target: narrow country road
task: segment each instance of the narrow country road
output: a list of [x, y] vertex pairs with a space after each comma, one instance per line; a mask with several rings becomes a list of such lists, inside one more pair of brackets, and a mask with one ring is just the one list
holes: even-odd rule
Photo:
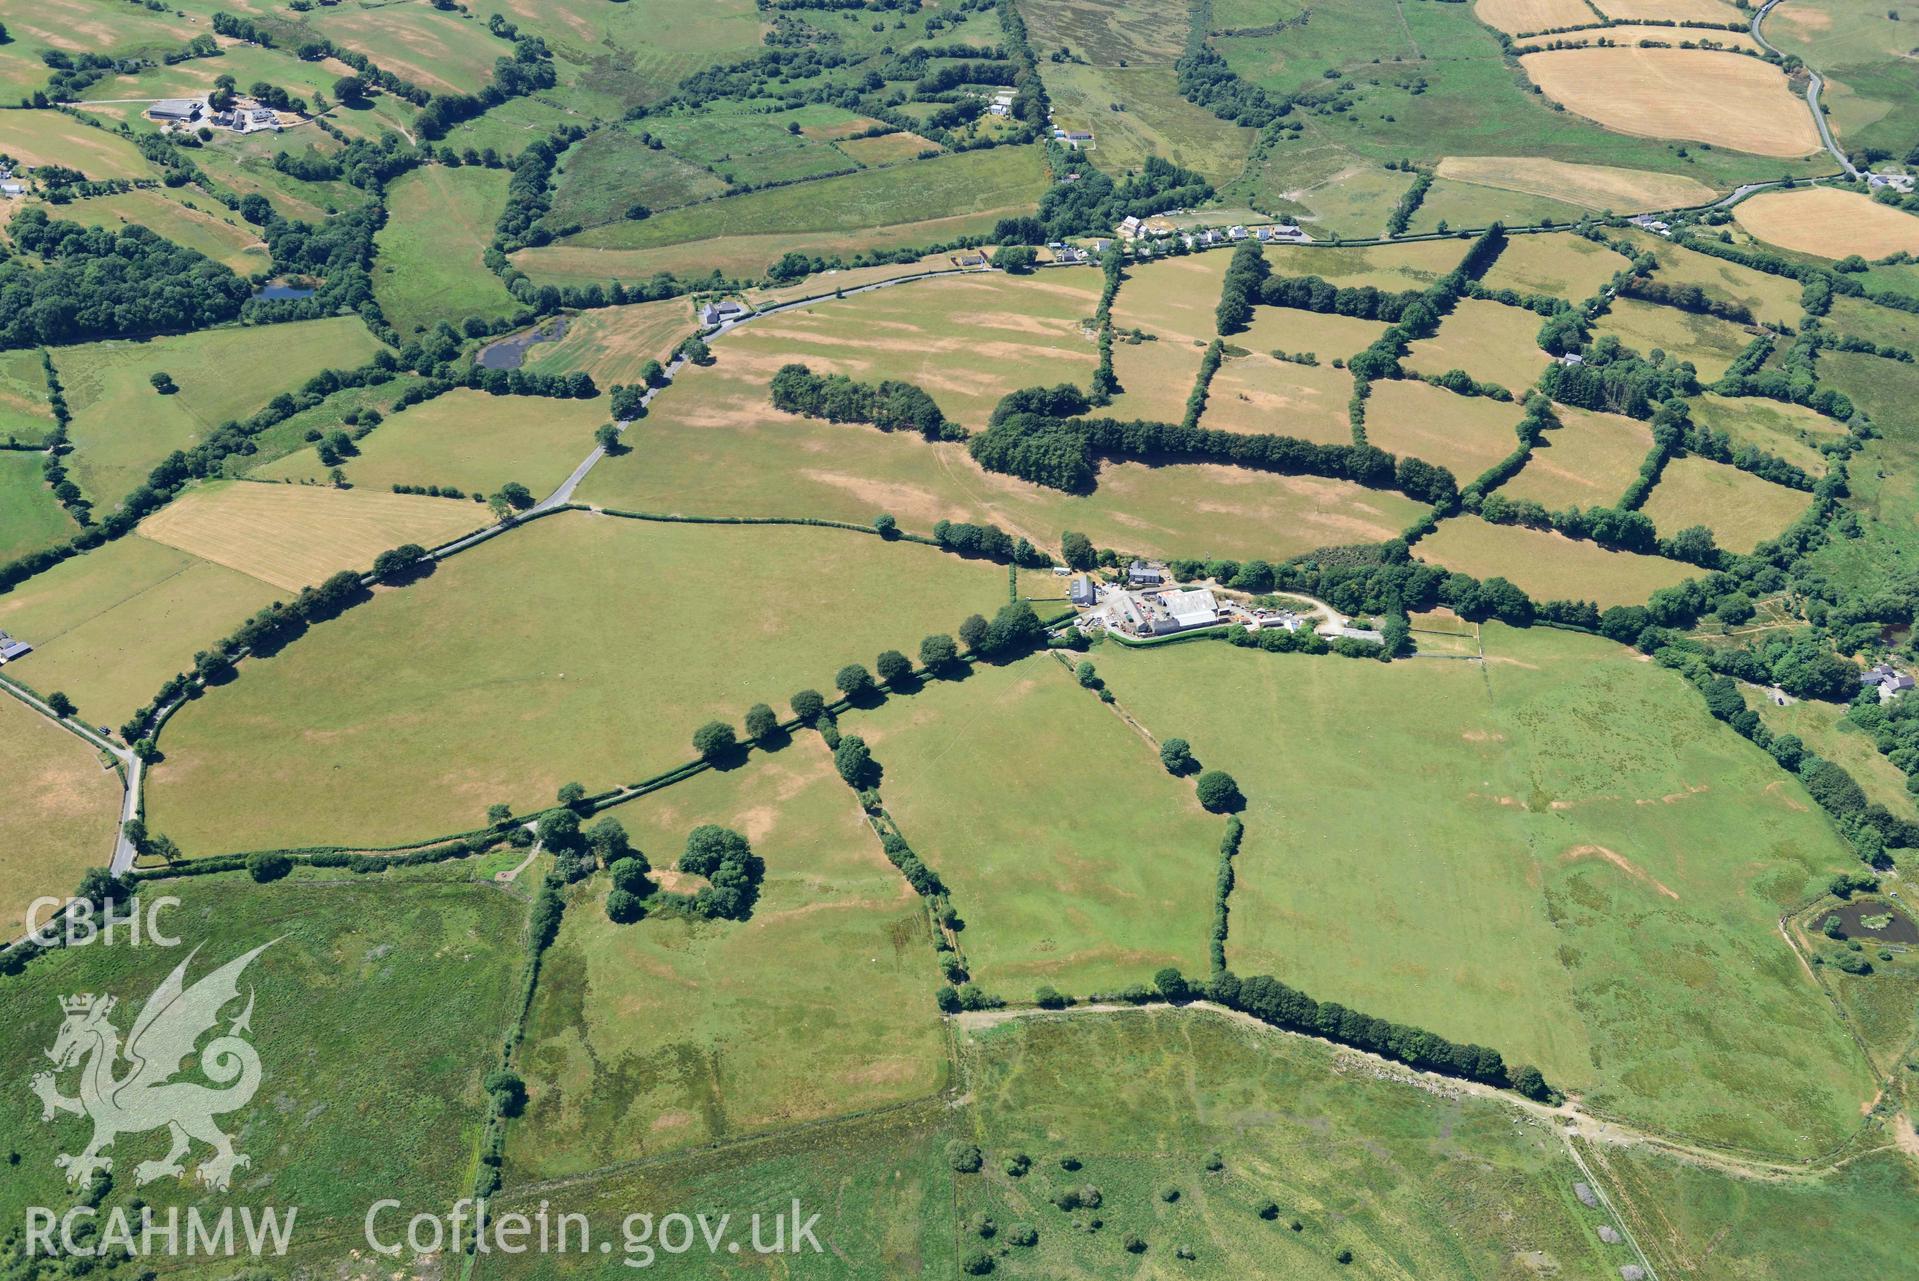
[[125, 771], [124, 795], [109, 868], [114, 875], [121, 875], [132, 867], [136, 852], [125, 834], [125, 825], [140, 813], [143, 764], [130, 750], [120, 747], [73, 719], [62, 718], [43, 700], [15, 682], [0, 677], [0, 689], [95, 748], [113, 756]]
[[[1822, 76], [1809, 65], [1803, 64], [1809, 77], [1805, 99], [1825, 148], [1840, 164], [1849, 178], [1857, 180], [1863, 177], [1836, 141], [1827, 121], [1820, 99], [1824, 84]], [[1766, 51], [1782, 56], [1786, 56], [1764, 36], [1762, 29], [1763, 20], [1784, 0], [1767, 0], [1751, 19], [1750, 30], [1755, 39]]]

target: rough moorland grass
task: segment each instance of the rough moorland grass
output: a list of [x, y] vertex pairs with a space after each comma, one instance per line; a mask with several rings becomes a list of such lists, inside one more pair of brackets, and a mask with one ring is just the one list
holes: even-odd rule
[[1689, 401], [1690, 416], [1695, 424], [1724, 434], [1737, 446], [1745, 443], [1795, 464], [1815, 476], [1823, 475], [1827, 468], [1826, 456], [1816, 446], [1839, 439], [1844, 433], [1844, 425], [1804, 407], [1763, 398], [1729, 398], [1707, 394]]
[[[187, 448], [226, 420], [242, 418], [260, 409], [280, 391], [293, 389], [322, 369], [359, 367], [382, 347], [356, 315], [268, 326], [217, 329], [135, 342], [110, 341], [56, 349], [53, 357], [73, 413], [72, 436], [76, 448], [68, 463], [81, 488], [98, 506], [109, 507], [145, 481], [152, 468], [174, 451]], [[156, 370], [170, 373], [180, 391], [161, 397], [148, 380]]]
[[642, 220], [589, 229], [561, 244], [590, 248], [644, 249], [727, 237], [822, 232], [847, 233], [969, 213], [981, 213], [1036, 201], [1045, 183], [1042, 161], [1037, 147], [1001, 147], [724, 198]]
[[1351, 375], [1323, 363], [1312, 367], [1276, 359], [1262, 350], [1249, 355], [1225, 360], [1213, 378], [1200, 426], [1209, 429], [1248, 433], [1268, 433], [1294, 436], [1322, 443], [1344, 445], [1352, 441], [1348, 405], [1353, 387]]
[[1095, 341], [1083, 323], [1096, 309], [1102, 279], [1097, 272], [1059, 270], [1018, 278], [1001, 273], [939, 277], [819, 303], [756, 320], [725, 340], [722, 359], [733, 374], [768, 384], [783, 364], [798, 361], [821, 373], [841, 373], [863, 382], [902, 378], [928, 391], [945, 414], [974, 429], [983, 429], [993, 408], [1004, 395], [1019, 388], [1068, 382], [1085, 386], [1097, 361]]
[[1919, 802], [1905, 787], [1906, 776], [1884, 756], [1864, 730], [1845, 717], [1845, 707], [1814, 700], [1798, 700], [1780, 707], [1764, 691], [1748, 686], [1741, 686], [1746, 702], [1775, 734], [1796, 733], [1811, 751], [1842, 766], [1860, 785], [1871, 800], [1908, 819], [1919, 820]]
[[1813, 501], [1810, 494], [1771, 483], [1726, 464], [1694, 456], [1670, 460], [1643, 509], [1664, 536], [1694, 525], [1704, 525], [1713, 530], [1719, 546], [1738, 553], [1749, 552], [1757, 543], [1780, 535]]
[[1914, 535], [1919, 523], [1919, 371], [1909, 365], [1858, 354], [1821, 352], [1820, 378], [1841, 389], [1869, 414], [1878, 434], [1848, 466], [1848, 496], [1842, 501], [1861, 520], [1859, 537], [1832, 539], [1814, 558], [1835, 580], [1855, 590], [1876, 590], [1902, 578], [1900, 558], [1915, 546]]
[[1802, 312], [1801, 299], [1802, 286], [1795, 280], [1764, 273], [1678, 246], [1651, 233], [1629, 231], [1626, 240], [1654, 254], [1659, 264], [1653, 276], [1657, 283], [1675, 286], [1698, 286], [1708, 298], [1744, 305], [1761, 324], [1795, 326]]
[[0, 354], [0, 436], [9, 441], [23, 443], [39, 443], [54, 425], [41, 352], [28, 348]]
[[135, 709], [147, 703], [167, 678], [192, 666], [194, 654], [231, 631], [248, 616], [284, 594], [264, 582], [139, 537], [126, 537], [67, 561], [0, 596], [0, 628], [36, 646], [34, 653], [8, 666], [6, 674], [44, 693], [67, 692], [91, 724], [117, 726]]
[[[168, 761], [152, 774], [149, 808], [155, 822], [193, 853], [319, 842], [385, 844], [471, 828], [496, 800], [524, 809], [548, 803], [560, 783], [579, 779], [593, 792], [648, 778], [692, 758], [692, 730], [716, 716], [735, 722], [756, 701], [782, 707], [797, 688], [828, 688], [839, 667], [953, 628], [970, 612], [992, 612], [1007, 596], [1005, 568], [839, 530], [674, 525], [571, 513], [546, 518], [450, 559], [428, 580], [387, 594], [321, 627], [175, 716], [163, 738]], [[885, 611], [848, 608], [854, 584], [889, 601]], [[299, 796], [299, 805], [264, 809], [242, 800], [261, 793]], [[378, 683], [344, 678], [361, 667], [387, 674]]]
[[106, 864], [113, 850], [122, 793], [117, 774], [102, 767], [100, 752], [32, 710], [9, 694], [0, 693], [0, 731], [8, 745], [9, 768], [0, 777], [0, 933], [10, 942], [24, 933], [28, 906], [36, 897], [70, 895], [87, 868]]
[[1692, 361], [1702, 384], [1717, 380], [1751, 341], [1752, 335], [1739, 326], [1713, 316], [1685, 312], [1678, 309], [1629, 299], [1614, 299], [1608, 312], [1594, 327], [1595, 335], [1614, 335], [1625, 345], [1647, 356], [1660, 349], [1673, 361]]
[[665, 363], [680, 340], [694, 332], [698, 321], [685, 299], [671, 299], [584, 312], [569, 319], [567, 333], [556, 341], [536, 344], [528, 350], [523, 367], [533, 372], [558, 373], [586, 370], [601, 387], [640, 383], [642, 368], [649, 359]]
[[53, 496], [42, 475], [44, 455], [35, 452], [0, 450], [0, 561], [6, 561], [32, 551], [58, 543], [78, 532], [78, 527]]
[[[1611, 1272], [1591, 1215], [1571, 1195], [1577, 1171], [1549, 1126], [1515, 1122], [1510, 1108], [1479, 1097], [1435, 1097], [1327, 1045], [1252, 1027], [1212, 1010], [1153, 1010], [1031, 1018], [971, 1031], [960, 1045], [966, 1082], [975, 1100], [970, 1137], [988, 1156], [983, 1172], [959, 1179], [960, 1214], [986, 1212], [1001, 1226], [1025, 1220], [1039, 1229], [1035, 1248], [1008, 1250], [1001, 1266], [1008, 1276], [1084, 1279], [1129, 1275], [1136, 1265], [1122, 1243], [1129, 1234], [1145, 1240], [1147, 1258], [1170, 1258], [1182, 1243], [1195, 1253], [1176, 1275], [1203, 1277], [1497, 1276], [1519, 1256], [1556, 1275], [1598, 1278]], [[1058, 1188], [1086, 1183], [1101, 1189], [1103, 1230], [1085, 1234], [1047, 1200]], [[1001, 1172], [1007, 1154], [1029, 1154], [1034, 1170], [1018, 1180]], [[1281, 1208], [1273, 1221], [1258, 1215], [1267, 1200]], [[1058, 1162], [1070, 1154], [1082, 1167], [1068, 1174]], [[1179, 1191], [1171, 1203], [1158, 1194], [1167, 1185]], [[1223, 1168], [1205, 1168], [1216, 1153]]]
[[1602, 609], [1615, 604], [1642, 603], [1655, 591], [1703, 573], [1695, 566], [1657, 556], [1611, 551], [1591, 542], [1571, 539], [1557, 533], [1489, 523], [1475, 516], [1461, 515], [1442, 521], [1437, 530], [1414, 546], [1414, 558], [1480, 578], [1503, 577], [1519, 586], [1536, 600], [1579, 599], [1593, 601]]
[[482, 260], [505, 202], [507, 176], [503, 171], [474, 167], [425, 166], [395, 181], [388, 193], [388, 219], [376, 238], [379, 256], [374, 276], [376, 295], [388, 321], [404, 336], [443, 320], [456, 324], [470, 315], [489, 319], [513, 313], [519, 306]]
[[1519, 445], [1515, 427], [1523, 412], [1516, 403], [1458, 395], [1416, 380], [1381, 380], [1372, 384], [1366, 411], [1366, 437], [1371, 444], [1402, 457], [1417, 457], [1450, 469], [1462, 486], [1513, 451]]
[[1510, 288], [1523, 293], [1545, 293], [1576, 303], [1595, 294], [1613, 275], [1631, 265], [1626, 258], [1609, 248], [1568, 233], [1512, 236], [1482, 281], [1493, 290]]
[[409, 543], [431, 548], [494, 522], [487, 509], [469, 502], [369, 490], [214, 481], [192, 491], [143, 521], [138, 535], [247, 575], [292, 594], [345, 569], [367, 571], [380, 552]]
[[[599, 465], [579, 491], [579, 501], [631, 510], [709, 515], [814, 516], [864, 523], [888, 511], [906, 528], [925, 532], [940, 519], [989, 521], [1050, 551], [1068, 528], [1086, 533], [1096, 544], [1151, 554], [1279, 558], [1325, 545], [1382, 540], [1403, 530], [1423, 509], [1395, 492], [1367, 490], [1343, 481], [1269, 475], [1221, 465], [1104, 465], [1094, 494], [1074, 496], [980, 469], [959, 444], [930, 445], [916, 435], [792, 417], [771, 408], [764, 379], [744, 376], [730, 357], [731, 336], [714, 347], [719, 361], [713, 368], [685, 370], [628, 439], [632, 452]], [[1159, 342], [1121, 351], [1168, 346]]]
[[[321, 886], [260, 885], [232, 876], [167, 885], [154, 891], [183, 900], [159, 917], [184, 947], [91, 946], [52, 953], [0, 988], [0, 1063], [21, 1082], [42, 1069], [62, 1016], [55, 994], [89, 992], [117, 999], [113, 1021], [123, 1034], [146, 998], [195, 945], [188, 983], [261, 944], [271, 944], [249, 967], [219, 1026], [226, 1029], [253, 992], [250, 1041], [260, 1056], [263, 1080], [251, 1107], [223, 1124], [253, 1164], [235, 1175], [232, 1201], [250, 1205], [299, 1206], [295, 1240], [306, 1246], [332, 1241], [342, 1262], [354, 1245], [364, 1249], [361, 1223], [371, 1202], [383, 1196], [424, 1205], [445, 1205], [467, 1188], [486, 1104], [480, 1079], [494, 1064], [516, 987], [522, 903], [489, 887], [365, 880]], [[0, 1195], [5, 1214], [20, 1217], [27, 1205], [65, 1207], [74, 1198], [53, 1158], [80, 1149], [90, 1132], [86, 1119], [66, 1117], [41, 1125], [39, 1100], [22, 1088], [0, 1098], [0, 1124], [20, 1158]], [[134, 1166], [167, 1151], [166, 1130], [122, 1134], [113, 1145], [113, 1206], [140, 1198], [157, 1209], [204, 1203], [198, 1183], [164, 1178], [135, 1190]], [[196, 1142], [190, 1161], [201, 1162], [207, 1150]]]
[[[1093, 159], [1104, 170], [1115, 175], [1138, 170], [1149, 156], [1157, 155], [1200, 173], [1218, 187], [1239, 176], [1258, 137], [1257, 131], [1227, 122], [1186, 100], [1178, 91], [1176, 75], [1169, 63], [1120, 67], [1047, 62], [1041, 65], [1055, 120], [1062, 126], [1094, 132]], [[1111, 110], [1114, 102], [1125, 104], [1123, 112]]]
[[[490, 494], [509, 481], [519, 481], [540, 498], [553, 491], [594, 447], [593, 432], [610, 419], [607, 400], [580, 401], [540, 397], [499, 397], [469, 389], [460, 389], [388, 416], [378, 428], [357, 442], [358, 455], [345, 459], [340, 468], [355, 489], [382, 494], [397, 484], [451, 486], [471, 494]], [[333, 469], [321, 463], [314, 448], [307, 448], [253, 473], [261, 479], [325, 482]], [[471, 527], [488, 522], [486, 510], [475, 506], [463, 516]]]
[[1128, 708], [1155, 732], [1187, 736], [1203, 764], [1231, 771], [1250, 800], [1231, 916], [1229, 963], [1239, 973], [1271, 972], [1320, 997], [1499, 1048], [1510, 1062], [1533, 1061], [1592, 1108], [1692, 1138], [1807, 1156], [1856, 1129], [1871, 1078], [1823, 995], [1776, 930], [1776, 916], [1854, 860], [1792, 776], [1710, 717], [1678, 678], [1597, 637], [1486, 626], [1486, 665], [1431, 662], [1388, 665], [1272, 657], [1208, 644], [1102, 655], [1102, 670]]
[[1861, 299], [1837, 297], [1834, 301], [1827, 323], [1829, 328], [1839, 334], [1866, 339], [1877, 343], [1919, 352], [1919, 315], [1887, 308]]
[[842, 718], [842, 728], [864, 736], [885, 772], [880, 788], [889, 813], [924, 861], [940, 875], [966, 925], [959, 938], [977, 983], [1009, 999], [1026, 1000], [1040, 983], [1079, 995], [1145, 981], [1166, 964], [1204, 972], [1222, 822], [1201, 810], [1189, 785], [1166, 774], [1153, 746], [1047, 655], [1000, 668], [979, 667], [963, 682], [934, 684], [913, 699], [895, 699], [875, 712]]
[[718, 0], [691, 10], [676, 0], [632, 0], [625, 4], [583, 8], [556, 8], [536, 0], [506, 0], [498, 7], [526, 33], [538, 34], [567, 55], [556, 59], [564, 100], [609, 118], [618, 117], [628, 107], [668, 96], [685, 77], [712, 64], [750, 57], [762, 51], [761, 37], [767, 28], [752, 0]]
[[1405, 365], [1422, 374], [1443, 374], [1453, 369], [1462, 369], [1477, 380], [1499, 384], [1518, 395], [1536, 381], [1549, 359], [1538, 346], [1539, 317], [1533, 312], [1477, 299], [1461, 299], [1433, 337], [1413, 343]]
[[738, 770], [703, 774], [615, 811], [655, 868], [671, 868], [694, 825], [716, 822], [746, 835], [767, 870], [751, 919], [743, 922], [652, 918], [630, 925], [614, 924], [604, 913], [607, 878], [599, 875], [577, 887], [555, 948], [547, 954], [522, 1062], [535, 1103], [512, 1130], [508, 1161], [521, 1180], [556, 1176], [929, 1095], [945, 1082], [947, 1064], [932, 991], [939, 981], [925, 909], [889, 862], [818, 734], [805, 730], [788, 747]]
[[199, 191], [184, 198], [157, 189], [143, 189], [76, 202], [57, 211], [57, 217], [115, 230], [132, 225], [143, 225], [159, 236], [199, 252], [244, 275], [267, 269], [271, 262], [257, 229], [243, 224], [236, 213], [211, 214], [205, 207], [216, 203]]
[[638, 129], [606, 128], [591, 133], [566, 153], [553, 196], [552, 218], [555, 226], [595, 226], [623, 218], [627, 209], [637, 203], [656, 211], [722, 195], [727, 189], [726, 182], [702, 166], [666, 150], [655, 150], [640, 140]]
[[1620, 415], [1590, 411], [1567, 406], [1553, 407], [1561, 427], [1545, 432], [1520, 473], [1498, 490], [1504, 496], [1535, 501], [1554, 511], [1575, 505], [1585, 508], [1615, 505], [1637, 474], [1652, 445], [1651, 431], [1643, 422]]
[[[718, 176], [720, 194], [730, 186], [755, 187], [794, 182], [853, 169], [848, 156], [837, 150], [829, 139], [834, 133], [851, 132], [878, 123], [838, 107], [814, 104], [791, 111], [760, 113], [716, 109], [649, 117], [646, 129], [664, 142], [670, 158], [673, 154]], [[800, 125], [799, 132], [789, 131], [788, 124]], [[683, 198], [671, 204], [689, 203]]]

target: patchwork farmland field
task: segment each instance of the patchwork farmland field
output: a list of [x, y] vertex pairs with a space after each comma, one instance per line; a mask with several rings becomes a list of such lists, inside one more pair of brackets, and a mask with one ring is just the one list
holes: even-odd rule
[[1399, 456], [1417, 457], [1450, 469], [1463, 485], [1511, 453], [1519, 444], [1515, 428], [1523, 412], [1516, 404], [1460, 395], [1411, 379], [1375, 382], [1366, 404], [1366, 437], [1368, 442]]
[[44, 440], [47, 432], [55, 425], [49, 400], [49, 388], [40, 353], [28, 350], [0, 354], [0, 433], [8, 444], [38, 444]]
[[1658, 263], [1653, 279], [1664, 286], [1697, 287], [1707, 299], [1744, 308], [1761, 324], [1789, 327], [1802, 311], [1800, 283], [1791, 279], [1761, 272], [1672, 244], [1650, 233], [1629, 232], [1626, 240], [1655, 255]]
[[1520, 61], [1527, 74], [1549, 98], [1576, 114], [1623, 133], [1655, 138], [1680, 138], [1768, 157], [1799, 158], [1817, 150], [1820, 142], [1811, 120], [1777, 69], [1758, 59], [1717, 51], [1630, 47], [1565, 49], [1529, 55]]
[[1713, 316], [1686, 312], [1674, 308], [1627, 299], [1615, 299], [1606, 315], [1594, 327], [1595, 334], [1613, 334], [1625, 345], [1646, 356], [1661, 350], [1672, 360], [1692, 362], [1702, 383], [1716, 380], [1749, 343], [1752, 336], [1738, 326]]
[[1647, 425], [1632, 418], [1560, 405], [1552, 408], [1560, 426], [1546, 432], [1532, 450], [1521, 472], [1497, 491], [1504, 496], [1538, 502], [1550, 511], [1573, 507], [1614, 506], [1638, 474], [1654, 440]]
[[78, 532], [78, 526], [53, 496], [42, 474], [44, 455], [34, 452], [10, 450], [0, 452], [0, 561], [6, 561], [61, 542]]
[[1708, 393], [1689, 402], [1689, 412], [1694, 424], [1726, 435], [1736, 445], [1747, 444], [1797, 465], [1813, 476], [1823, 475], [1827, 469], [1826, 455], [1818, 447], [1841, 439], [1844, 431], [1839, 423], [1810, 409], [1788, 403], [1752, 397], [1732, 399]]
[[469, 315], [490, 320], [513, 313], [518, 306], [481, 260], [506, 197], [506, 175], [481, 168], [429, 169], [408, 175], [393, 185], [388, 219], [377, 240], [385, 265], [375, 279], [377, 296], [391, 323], [404, 334], [412, 334], [442, 320], [457, 324]]
[[[109, 854], [115, 842], [122, 790], [117, 774], [103, 767], [99, 751], [76, 736], [50, 724], [4, 690], [0, 692], [0, 732], [4, 732], [12, 765], [0, 785], [0, 933], [10, 942], [26, 932], [28, 906], [38, 897], [66, 898], [80, 882], [82, 875]], [[51, 914], [42, 907], [35, 923], [46, 921]]]
[[1717, 543], [1729, 550], [1746, 553], [1761, 541], [1779, 536], [1811, 503], [1811, 495], [1768, 482], [1725, 464], [1690, 456], [1669, 461], [1643, 509], [1664, 535], [1696, 524], [1713, 529]]
[[1437, 335], [1412, 344], [1406, 366], [1422, 374], [1439, 375], [1460, 368], [1477, 380], [1501, 385], [1518, 396], [1536, 381], [1550, 359], [1536, 344], [1540, 318], [1530, 311], [1475, 299], [1462, 299], [1440, 325]]
[[[1450, 156], [1441, 160], [1434, 170], [1439, 177], [1564, 202], [1601, 213], [1693, 206], [1711, 201], [1715, 189], [1687, 176], [1598, 165], [1568, 163], [1521, 156]], [[1516, 243], [1538, 243], [1538, 238], [1526, 237]]]
[[1815, 188], [1792, 191], [1763, 192], [1735, 206], [1735, 221], [1758, 239], [1793, 251], [1831, 258], [1857, 254], [1873, 259], [1900, 252], [1919, 253], [1919, 216], [1891, 208], [1859, 193], [1825, 188]]
[[1610, 248], [1568, 233], [1511, 237], [1483, 279], [1488, 288], [1516, 290], [1521, 293], [1542, 293], [1575, 302], [1591, 297], [1619, 272], [1630, 267], [1630, 261]]
[[1607, 550], [1591, 542], [1571, 539], [1557, 533], [1489, 523], [1472, 516], [1456, 516], [1443, 521], [1435, 532], [1414, 545], [1414, 558], [1479, 578], [1504, 577], [1536, 599], [1586, 599], [1603, 609], [1614, 604], [1642, 604], [1653, 592], [1699, 575], [1696, 567], [1662, 557]]

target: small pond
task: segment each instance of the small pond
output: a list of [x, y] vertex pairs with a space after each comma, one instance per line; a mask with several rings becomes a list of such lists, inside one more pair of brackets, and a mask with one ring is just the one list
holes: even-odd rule
[[1828, 916], [1838, 915], [1843, 936], [1861, 941], [1919, 945], [1919, 924], [1902, 908], [1883, 899], [1860, 897], [1819, 915], [1816, 924], [1822, 927]]
[[253, 297], [260, 299], [275, 300], [301, 299], [313, 296], [316, 291], [314, 288], [279, 282], [272, 282], [261, 287], [254, 292]]
[[477, 358], [477, 364], [486, 369], [512, 370], [522, 367], [528, 351], [534, 343], [558, 340], [568, 331], [568, 318], [560, 317], [545, 325], [504, 338], [482, 349]]

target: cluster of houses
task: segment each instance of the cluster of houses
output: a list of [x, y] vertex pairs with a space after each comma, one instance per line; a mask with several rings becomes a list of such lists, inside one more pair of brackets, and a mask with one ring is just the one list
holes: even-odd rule
[[1181, 232], [1163, 217], [1156, 216], [1145, 219], [1130, 215], [1118, 224], [1116, 232], [1120, 239], [1131, 244], [1136, 253], [1169, 253], [1176, 239], [1188, 250], [1195, 251], [1252, 240], [1262, 243], [1310, 243], [1311, 239], [1298, 225], [1286, 223], [1249, 227], [1236, 225], [1221, 229], [1206, 229]]
[[1252, 632], [1273, 626], [1296, 632], [1305, 621], [1292, 611], [1249, 607], [1230, 600], [1223, 601], [1210, 589], [1168, 587], [1165, 567], [1136, 560], [1128, 566], [1125, 587], [1106, 585], [1085, 574], [1075, 577], [1069, 587], [1069, 600], [1081, 613], [1078, 621], [1081, 628], [1102, 629], [1137, 639], [1151, 639], [1227, 624], [1237, 624]]
[[0, 665], [22, 658], [31, 652], [33, 647], [27, 643], [16, 639], [3, 630], [0, 630]]
[[1914, 688], [1916, 682], [1912, 676], [1898, 672], [1889, 664], [1881, 662], [1859, 674], [1861, 687], [1877, 687], [1880, 702], [1888, 702], [1904, 691]]
[[185, 129], [203, 124], [242, 133], [282, 129], [282, 123], [278, 112], [247, 99], [239, 99], [229, 108], [213, 111], [205, 100], [187, 99], [171, 99], [152, 102], [146, 112], [148, 118], [158, 124]]
[[1877, 172], [1869, 172], [1864, 176], [1870, 190], [1889, 188], [1902, 194], [1911, 195], [1915, 190], [1915, 179], [1913, 175], [1905, 173]]
[[1643, 214], [1634, 217], [1629, 220], [1632, 225], [1653, 233], [1663, 236], [1670, 236], [1672, 228], [1669, 222]]

